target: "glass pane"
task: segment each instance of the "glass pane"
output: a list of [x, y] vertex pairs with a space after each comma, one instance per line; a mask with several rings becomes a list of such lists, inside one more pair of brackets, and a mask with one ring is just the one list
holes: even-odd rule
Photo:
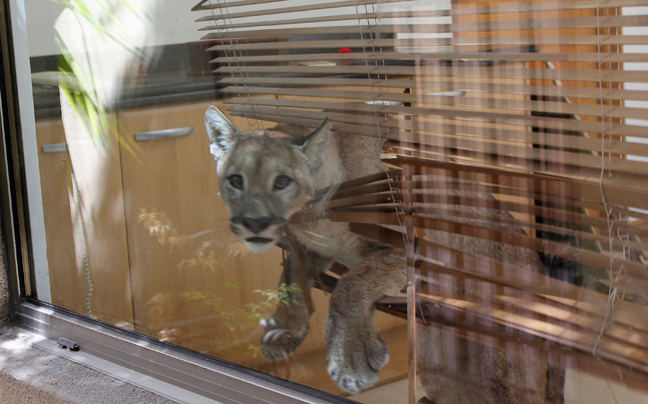
[[[31, 61], [39, 176], [28, 180], [41, 182], [42, 202], [33, 200], [43, 211], [44, 235], [33, 244], [47, 255], [46, 268], [36, 268], [37, 298], [82, 314], [267, 373], [336, 394], [348, 395], [328, 375], [324, 331], [330, 293], [314, 288], [308, 295], [314, 313], [309, 313], [295, 273], [281, 275], [288, 260], [278, 246], [256, 254], [230, 231], [230, 214], [224, 204], [204, 125], [205, 113], [211, 104], [225, 112], [228, 94], [222, 93], [209, 61], [221, 53], [206, 50], [216, 41], [202, 41], [196, 14], [191, 12], [192, 3], [169, 1], [142, 2], [97, 0], [65, 2], [35, 1], [26, 4]], [[407, 337], [405, 320], [381, 313], [375, 320], [392, 352], [400, 352], [383, 372], [386, 381], [407, 378]], [[271, 123], [227, 115], [240, 131], [275, 125]]]
[[601, 4], [595, 1], [389, 1], [231, 0], [225, 1], [36, 0], [25, 2], [36, 131], [24, 133], [27, 183], [41, 192], [29, 192], [36, 298], [106, 322], [288, 380], [365, 403], [433, 403], [643, 402], [648, 400], [647, 219], [646, 135], [647, 3], [642, 0]]

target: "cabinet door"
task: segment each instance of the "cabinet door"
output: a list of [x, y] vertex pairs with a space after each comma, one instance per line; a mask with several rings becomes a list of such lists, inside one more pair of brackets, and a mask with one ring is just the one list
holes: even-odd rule
[[[36, 127], [39, 152], [39, 161], [52, 304], [126, 328], [132, 328], [133, 316], [123, 203], [119, 150], [116, 139], [110, 139], [102, 143], [101, 150], [96, 150], [92, 142], [86, 141], [85, 127], [77, 122], [77, 117], [69, 116], [64, 127], [62, 119], [50, 119], [38, 121]], [[73, 180], [70, 153], [75, 154], [76, 186]], [[93, 156], [89, 161], [83, 156]]]
[[[214, 162], [209, 152], [209, 143], [204, 127], [204, 115], [211, 102], [162, 106], [119, 112], [118, 118], [121, 135], [132, 137], [139, 133], [180, 128], [174, 136], [155, 138], [150, 133], [140, 136], [132, 153], [122, 149], [122, 164], [136, 330], [200, 351], [241, 363], [244, 355], [255, 356], [246, 349], [258, 349], [259, 336], [249, 336], [248, 332], [259, 332], [259, 318], [254, 318], [260, 307], [245, 306], [265, 299], [257, 290], [276, 290], [281, 273], [281, 255], [278, 247], [264, 254], [250, 254], [230, 232], [229, 215], [220, 197]], [[233, 121], [242, 130], [247, 130], [247, 119], [233, 117]]]

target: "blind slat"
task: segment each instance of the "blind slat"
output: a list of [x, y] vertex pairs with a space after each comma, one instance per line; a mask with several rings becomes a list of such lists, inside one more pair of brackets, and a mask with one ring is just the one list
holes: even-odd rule
[[[328, 8], [335, 8], [342, 7], [338, 4], [352, 5], [350, 6], [356, 5], [360, 6], [376, 4], [399, 3], [403, 3], [419, 1], [420, 0], [355, 0], [351, 1], [341, 1], [324, 3], [318, 6], [317, 10]], [[272, 3], [285, 2], [288, 0], [236, 0], [223, 3], [219, 2], [214, 4], [210, 2], [210, 4], [202, 7], [203, 10], [224, 8], [231, 9], [236, 7]], [[644, 0], [612, 0], [615, 1], [619, 1], [630, 4], [635, 4]], [[200, 5], [209, 0], [204, 0], [198, 5]], [[271, 15], [269, 14], [257, 14], [260, 15]], [[289, 8], [284, 8], [280, 10], [285, 10]]]
[[417, 141], [400, 138], [398, 142], [403, 151], [409, 151], [437, 155], [445, 153], [449, 156], [460, 158], [478, 158], [485, 164], [519, 166], [539, 172], [550, 173], [559, 172], [574, 178], [596, 179], [597, 171], [599, 175], [602, 167], [620, 173], [635, 174], [633, 175], [623, 176], [623, 181], [636, 181], [638, 185], [648, 185], [641, 177], [648, 169], [647, 163], [611, 158], [602, 164], [599, 156], [526, 147], [506, 147], [502, 145], [492, 145], [467, 139], [447, 143], [429, 136], [422, 137]]
[[[533, 214], [535, 218], [553, 221], [561, 220], [546, 228], [556, 229], [555, 233], [560, 233], [565, 230], [572, 232], [574, 227], [582, 227], [597, 228], [601, 230], [601, 234], [607, 234], [608, 227], [606, 223], [596, 222], [594, 217], [588, 216], [583, 214], [570, 220], [565, 218], [567, 212], [557, 209], [549, 210], [550, 215], [540, 210], [535, 210], [529, 205], [509, 203], [498, 204], [509, 213]], [[393, 203], [384, 203], [367, 206], [349, 206], [341, 208], [330, 208], [335, 211], [348, 212], [381, 212], [394, 213]], [[402, 211], [407, 214], [434, 213], [438, 208], [440, 215], [448, 211], [459, 210], [458, 206], [447, 207], [448, 200], [443, 199], [437, 203], [427, 203], [433, 206], [434, 211], [426, 211], [427, 207], [401, 207]], [[641, 234], [645, 238], [645, 229], [640, 227], [620, 225], [616, 223], [611, 228], [612, 233], [618, 231], [633, 235]], [[540, 224], [510, 219], [506, 219], [507, 223], [514, 223], [526, 228], [534, 228]], [[625, 246], [633, 246], [630, 248], [644, 249], [643, 245], [636, 242], [630, 242]], [[622, 246], [625, 240], [614, 239], [614, 247]], [[468, 199], [460, 199], [461, 204], [475, 202]], [[307, 220], [308, 214], [295, 216], [297, 218]], [[592, 233], [585, 233], [589, 235], [581, 238], [593, 239]], [[497, 222], [500, 220], [489, 217], [488, 221]], [[605, 244], [609, 242], [609, 237], [605, 237]], [[472, 212], [468, 217], [477, 216]], [[495, 204], [498, 200], [490, 200]], [[578, 232], [573, 234], [581, 234], [586, 232]], [[380, 199], [376, 195], [375, 200]]]
[[513, 188], [532, 192], [566, 198], [565, 201], [576, 199], [602, 205], [604, 209], [611, 207], [628, 216], [641, 215], [641, 213], [629, 209], [634, 208], [642, 210], [648, 210], [644, 201], [645, 190], [630, 190], [617, 183], [609, 182], [605, 185], [610, 191], [608, 198], [603, 204], [600, 197], [601, 190], [599, 184], [582, 180], [538, 175], [529, 172], [513, 171], [495, 167], [472, 166], [455, 162], [443, 161], [436, 161], [405, 156], [398, 156], [389, 160], [389, 164], [395, 167], [407, 166], [409, 171], [406, 175], [436, 175], [444, 177], [450, 177], [466, 181], [494, 183], [501, 187]]
[[344, 66], [223, 66], [216, 69], [213, 73], [224, 74], [238, 74], [261, 73], [273, 74], [278, 73], [329, 74], [356, 74], [418, 76], [429, 80], [438, 77], [474, 77], [543, 80], [564, 80], [602, 82], [648, 82], [648, 71], [618, 71], [600, 72], [596, 69], [553, 69], [521, 68], [501, 65], [489, 66], [456, 66], [452, 67], [440, 66]]
[[[328, 208], [341, 215], [345, 212], [356, 213], [383, 211], [376, 208], [381, 205], [391, 205], [392, 209], [385, 211], [390, 214], [394, 212], [394, 198], [407, 199], [408, 203], [415, 203], [416, 207], [411, 208], [403, 205], [403, 211], [409, 213], [425, 212], [428, 205], [472, 206], [495, 210], [502, 210], [524, 214], [531, 214], [539, 218], [550, 218], [563, 221], [568, 225], [581, 225], [589, 221], [585, 215], [575, 216], [566, 214], [570, 210], [564, 211], [551, 208], [535, 208], [531, 205], [470, 196], [442, 195], [426, 195], [418, 193], [408, 196], [403, 193], [395, 193], [391, 191], [374, 194], [362, 194], [334, 200], [327, 204]], [[624, 228], [630, 234], [643, 234], [642, 229], [629, 226], [618, 226], [619, 229]], [[308, 209], [296, 217], [303, 218], [308, 218], [312, 211]], [[476, 205], [467, 205], [469, 202]], [[311, 207], [316, 211], [317, 207]], [[397, 221], [393, 217], [391, 221]]]
[[[516, 156], [496, 155], [477, 151], [460, 149], [453, 147], [437, 147], [426, 145], [424, 139], [420, 142], [421, 148], [411, 156], [437, 159], [447, 157], [455, 159], [460, 163], [468, 165], [477, 160], [482, 165], [489, 168], [500, 167], [515, 170], [521, 170], [555, 176], [559, 176], [588, 181], [593, 184], [599, 181], [601, 169], [579, 166], [575, 168], [566, 162], [555, 163], [550, 161], [528, 159], [523, 156]], [[395, 133], [382, 133], [374, 128], [367, 128], [366, 126], [334, 123], [332, 126], [333, 130], [359, 135], [372, 136], [376, 137], [382, 135], [384, 139], [395, 138], [404, 138], [412, 134], [402, 131]], [[613, 181], [602, 180], [605, 186], [620, 185], [625, 187], [626, 191], [648, 192], [648, 179], [637, 175], [617, 173]], [[310, 127], [316, 127], [322, 121], [305, 118], [297, 118], [250, 113], [244, 114], [234, 113], [233, 116], [244, 116], [249, 118]]]
[[[319, 101], [309, 102], [300, 100], [300, 105], [296, 108], [310, 108], [336, 110], [348, 110], [368, 112], [379, 112], [383, 114], [393, 114], [435, 116], [457, 119], [480, 120], [504, 123], [510, 125], [565, 131], [578, 131], [592, 133], [600, 133], [604, 132], [608, 135], [629, 136], [644, 138], [648, 137], [644, 127], [635, 125], [608, 123], [601, 124], [593, 121], [582, 121], [566, 118], [521, 115], [506, 113], [425, 107], [383, 106], [377, 102], [375, 106], [364, 104], [359, 104], [340, 102], [327, 102]], [[247, 87], [245, 89], [233, 87], [227, 87], [223, 92], [237, 94], [243, 91], [249, 94], [267, 94], [318, 98], [311, 90], [296, 89], [275, 89]], [[274, 100], [268, 100], [254, 97], [252, 102], [262, 105], [279, 104]], [[227, 102], [245, 104], [250, 104], [252, 99], [238, 98]], [[382, 96], [376, 95], [376, 101], [385, 100]]]
[[316, 78], [292, 77], [223, 77], [219, 82], [225, 84], [258, 85], [322, 86], [352, 86], [419, 89], [431, 92], [446, 91], [457, 91], [548, 96], [557, 97], [568, 97], [591, 98], [609, 100], [633, 100], [648, 101], [648, 91], [632, 90], [616, 90], [603, 92], [595, 88], [546, 86], [532, 85], [517, 85], [488, 82], [463, 82], [459, 79], [446, 81], [439, 80], [435, 81], [393, 79], [338, 78], [320, 77]]
[[410, 61], [427, 60], [456, 61], [521, 62], [541, 61], [587, 63], [648, 62], [648, 55], [641, 53], [636, 54], [624, 53], [601, 54], [597, 53], [523, 53], [460, 52], [417, 53], [395, 52], [375, 52], [369, 50], [365, 53], [335, 53], [253, 56], [227, 56], [214, 59], [209, 63], [241, 63], [331, 61]]
[[[599, 332], [604, 318], [592, 317], [590, 313], [580, 311], [564, 306], [554, 306], [551, 300], [530, 294], [525, 291], [511, 287], [497, 288], [505, 289], [499, 293], [507, 293], [511, 296], [489, 293], [495, 288], [482, 287], [478, 292], [472, 284], [466, 291], [476, 296], [480, 296], [486, 305], [490, 304], [489, 300], [504, 304], [510, 304], [528, 311], [528, 315], [534, 316], [530, 313], [536, 313], [551, 319], [555, 318], [566, 322], [566, 328], [585, 329], [591, 332]], [[484, 283], [497, 284], [491, 280], [484, 280], [455, 271], [450, 271], [446, 268], [429, 263], [417, 263], [417, 267], [423, 274], [442, 273], [457, 281], [467, 279], [476, 280], [476, 287], [485, 286]], [[643, 347], [645, 335], [644, 333], [634, 333], [635, 338], [633, 338], [632, 327], [621, 325], [614, 330], [610, 330], [609, 336], [628, 343], [628, 347], [633, 346], [639, 348]], [[426, 293], [430, 293], [429, 286], [436, 286], [427, 282], [421, 289]], [[550, 322], [557, 325], [561, 323]]]
[[[422, 256], [438, 257], [438, 261], [446, 267], [459, 269], [463, 272], [487, 279], [498, 280], [510, 286], [531, 291], [537, 295], [552, 296], [563, 299], [564, 303], [569, 304], [568, 299], [572, 299], [574, 307], [579, 302], [587, 302], [593, 306], [593, 310], [598, 311], [605, 308], [605, 300], [601, 297], [606, 296], [601, 293], [574, 285], [554, 278], [549, 278], [535, 272], [530, 268], [526, 268], [522, 265], [517, 266], [479, 255], [473, 254], [426, 240], [418, 239], [416, 248], [418, 253]], [[370, 227], [370, 231], [360, 232], [366, 236], [374, 239], [379, 232], [374, 229], [379, 226], [374, 225], [365, 225]], [[627, 321], [625, 317], [619, 320], [628, 325], [632, 325], [634, 319]], [[362, 228], [356, 225], [352, 227], [356, 232]], [[399, 233], [388, 229], [381, 231]], [[519, 272], [524, 270], [523, 277]]]
[[[566, 208], [564, 205], [569, 198], [564, 198], [560, 206], [552, 208], [536, 207], [527, 204], [470, 196], [442, 195], [432, 195], [426, 200], [422, 194], [418, 193], [410, 197], [409, 203], [416, 203], [416, 207], [406, 206], [401, 206], [402, 211], [408, 213], [417, 213], [419, 208], [425, 210], [428, 205], [444, 205], [451, 204], [455, 206], [471, 206], [462, 203], [474, 203], [478, 206], [486, 209], [503, 210], [557, 220], [563, 222], [567, 225], [586, 225], [598, 227], [606, 227], [606, 233], [609, 225], [596, 221], [596, 217], [591, 217], [584, 214], [575, 214], [570, 209], [579, 208], [583, 206], [587, 207], [587, 211], [605, 212], [605, 206], [592, 206], [593, 204], [585, 202], [574, 204]], [[393, 204], [395, 198], [402, 198], [402, 193], [391, 190], [387, 192], [370, 194], [351, 194], [328, 203], [328, 208], [338, 212], [364, 212], [385, 211], [392, 214], [395, 210]], [[645, 236], [645, 229], [640, 226], [620, 222], [615, 224], [610, 228], [622, 230], [631, 235]], [[314, 214], [318, 213], [316, 205], [310, 205], [297, 216], [305, 220]], [[559, 197], [549, 198], [545, 196], [538, 200], [539, 204], [551, 200]], [[391, 209], [381, 211], [380, 207], [391, 205]]]
[[[294, 28], [278, 28], [270, 30], [266, 29], [252, 30], [228, 31], [224, 32], [223, 30], [205, 35], [200, 39], [207, 40], [219, 39], [217, 40], [241, 38], [257, 38], [283, 36], [302, 35], [344, 34], [354, 34], [365, 33], [369, 39], [369, 34], [389, 34], [394, 32], [393, 27], [389, 26], [370, 26], [362, 28], [358, 28], [358, 26], [328, 26], [330, 27]], [[201, 29], [198, 31], [205, 31], [205, 29]]]
[[[570, 134], [555, 134], [539, 132], [505, 130], [497, 128], [485, 128], [478, 126], [468, 126], [464, 124], [448, 123], [442, 124], [431, 122], [406, 119], [379, 120], [379, 125], [383, 128], [407, 130], [415, 130], [423, 136], [435, 136], [446, 139], [450, 145], [458, 138], [468, 142], [479, 139], [488, 140], [494, 143], [510, 144], [512, 142], [519, 142], [528, 148], [529, 144], [541, 146], [551, 146], [555, 149], [578, 149], [594, 153], [601, 151], [601, 140], [574, 136]], [[267, 115], [277, 115], [291, 117], [300, 117], [323, 120], [328, 118], [335, 122], [346, 123], [360, 123], [368, 125], [373, 117], [360, 116], [353, 114], [276, 109], [257, 106], [252, 107], [242, 106], [234, 106], [229, 111], [243, 114], [250, 113], [263, 113]], [[634, 143], [618, 141], [613, 141], [605, 145], [606, 152], [648, 157], [648, 145], [640, 143]], [[407, 139], [393, 139], [406, 141]], [[643, 167], [638, 161], [638, 166]]]
[[[648, 16], [638, 15], [631, 16], [583, 17], [546, 18], [540, 19], [526, 19], [510, 21], [497, 21], [449, 24], [445, 23], [415, 24], [402, 23], [394, 26], [395, 32], [406, 33], [434, 33], [487, 32], [504, 31], [547, 30], [585, 28], [606, 28], [636, 26], [643, 26], [648, 25]], [[267, 21], [261, 20], [254, 22], [248, 22], [232, 24], [213, 25], [200, 28], [199, 31], [244, 29], [263, 27], [281, 26], [299, 24], [309, 24], [331, 22], [409, 18], [440, 17], [439, 11], [423, 10], [416, 11], [376, 13], [355, 13], [351, 14], [300, 18], [276, 21]], [[379, 26], [387, 23], [374, 24]]]
[[[503, 168], [475, 166], [465, 164], [402, 156], [390, 159], [389, 164], [400, 167], [407, 166], [410, 174], [434, 171], [445, 176], [454, 176], [461, 179], [479, 181], [482, 176], [493, 178], [493, 182], [506, 186], [530, 190], [557, 195], [569, 195], [573, 198], [578, 198], [595, 202], [601, 202], [601, 184], [578, 179], [572, 179], [539, 175], [529, 172], [507, 170]], [[639, 188], [634, 189], [628, 188], [626, 184], [612, 181], [604, 182], [604, 187], [609, 190], [605, 204], [620, 210], [635, 208], [648, 211], [648, 202], [642, 201], [647, 190]]]
[[[611, 0], [601, 3], [591, 0], [583, 1], [535, 3], [512, 4], [508, 6], [480, 7], [450, 10], [454, 15], [477, 14], [489, 14], [519, 12], [545, 11], [554, 10], [569, 10], [588, 9], [599, 7], [603, 9], [607, 8], [628, 7], [648, 5], [647, 0]], [[271, 3], [285, 2], [287, 0], [235, 0], [221, 3], [221, 2], [212, 3], [210, 0], [202, 0], [191, 10], [205, 10], [225, 8], [229, 9], [242, 6], [255, 5]], [[419, 0], [355, 0], [352, 2], [344, 2], [342, 1], [326, 3], [332, 8], [338, 7], [337, 3], [351, 3], [360, 6], [375, 4], [400, 3], [414, 2]], [[208, 1], [209, 5], [205, 5]]]
[[[471, 97], [472, 96], [432, 95], [421, 94], [383, 93], [377, 98], [375, 93], [363, 92], [328, 90], [319, 90], [311, 93], [311, 96], [372, 101], [393, 101], [407, 103], [417, 103], [417, 105], [444, 105], [460, 107], [469, 107], [481, 110], [491, 109], [512, 111], [517, 110], [563, 114], [598, 116], [602, 115], [608, 118], [627, 118], [642, 119], [646, 117], [645, 109], [613, 106], [605, 106], [574, 104], [566, 102], [532, 101], [493, 98], [485, 96]], [[258, 93], [278, 94], [278, 88], [260, 87]], [[233, 91], [230, 86], [222, 91], [240, 93], [240, 88]], [[376, 82], [375, 87], [380, 87], [380, 82]], [[283, 95], [291, 95], [286, 90]]]
[[[644, 245], [633, 241], [603, 236], [590, 232], [574, 230], [575, 229], [569, 228], [577, 223], [568, 223], [563, 226], [555, 225], [549, 225], [506, 217], [488, 215], [484, 213], [469, 212], [465, 210], [448, 208], [445, 205], [452, 203], [442, 196], [432, 199], [436, 202], [425, 202], [429, 204], [435, 204], [434, 208], [429, 208], [421, 207], [407, 210], [408, 213], [413, 213], [419, 215], [427, 215], [447, 217], [450, 220], [460, 221], [466, 219], [478, 221], [487, 226], [498, 224], [514, 226], [524, 229], [533, 229], [568, 236], [572, 236], [576, 239], [575, 243], [580, 244], [584, 241], [592, 241], [608, 246], [610, 242], [613, 247], [623, 248], [623, 247], [641, 250], [645, 247]], [[459, 201], [464, 206], [483, 207], [485, 200], [479, 200], [475, 201], [476, 198], [457, 198], [458, 203]], [[337, 208], [333, 212], [356, 212], [359, 210], [349, 210]], [[390, 206], [386, 212], [394, 212], [393, 206]], [[362, 211], [373, 212], [374, 210], [369, 207]], [[418, 201], [426, 199], [423, 197], [418, 197]], [[517, 210], [514, 209], [506, 211], [517, 212]], [[471, 202], [475, 205], [466, 205]], [[542, 215], [537, 218], [544, 218]]]
[[[520, 309], [527, 311], [523, 317], [531, 317], [546, 323], [574, 331], [580, 331], [591, 342], [596, 340], [604, 321], [603, 317], [595, 317], [590, 313], [574, 309], [567, 306], [556, 305], [554, 301], [529, 293], [525, 290], [506, 286], [499, 288], [487, 287], [497, 282], [467, 275], [427, 262], [417, 262], [416, 266], [424, 276], [429, 276], [436, 281], [439, 277], [434, 274], [444, 274], [443, 278], [439, 284], [428, 282], [420, 289], [424, 296], [433, 293], [445, 297], [461, 297], [467, 295], [474, 296], [475, 301], [480, 302], [487, 307], [493, 305], [499, 310], [504, 312], [507, 304], [513, 306], [513, 313]], [[643, 351], [648, 335], [643, 332], [635, 333], [635, 339], [632, 338], [631, 326], [621, 325], [616, 330], [609, 332], [609, 336], [624, 344], [627, 349], [637, 348]], [[471, 278], [474, 282], [461, 283], [466, 288], [460, 291], [451, 289], [447, 282], [458, 281]]]
[[194, 6], [191, 10], [194, 11], [198, 11], [206, 9], [206, 8], [204, 5], [205, 3], [209, 1], [210, 0], [202, 0]]
[[591, 265], [609, 271], [613, 277], [622, 269], [635, 283], [631, 285], [618, 286], [627, 292], [639, 291], [648, 286], [648, 266], [618, 256], [613, 261], [607, 252], [599, 253], [574, 246], [567, 245], [543, 239], [534, 238], [520, 233], [473, 224], [453, 221], [438, 217], [433, 219], [417, 216], [402, 215], [399, 219], [395, 213], [353, 212], [345, 212], [333, 211], [327, 215], [331, 220], [340, 222], [374, 224], [397, 225], [403, 222], [408, 226], [423, 229], [427, 229], [497, 242], [503, 242], [505, 239], [507, 244]]
[[[489, 15], [503, 13], [523, 13], [547, 11], [561, 11], [568, 10], [589, 9], [597, 7], [596, 3], [591, 1], [577, 1], [573, 2], [544, 3], [534, 4], [520, 4], [514, 5], [472, 8], [468, 7], [448, 10], [434, 10], [424, 16], [451, 16], [474, 15]], [[234, 18], [242, 18], [280, 14], [287, 14], [306, 11], [318, 11], [346, 7], [414, 2], [418, 0], [348, 0], [346, 1], [334, 1], [322, 3], [313, 3], [309, 5], [299, 6], [270, 8], [265, 10], [256, 10], [241, 12], [235, 12], [219, 15], [206, 16], [196, 21], [209, 21]], [[211, 4], [200, 9], [213, 9], [226, 8], [231, 9], [238, 6], [264, 4], [278, 2], [283, 0], [245, 0], [220, 4]], [[601, 9], [647, 5], [646, 0], [611, 0], [598, 5]], [[202, 6], [200, 3], [197, 7]]]
[[[498, 320], [507, 325], [522, 329], [526, 332], [532, 331], [546, 339], [568, 345], [586, 352], [591, 352], [597, 341], [597, 335], [588, 335], [576, 330], [545, 323], [525, 316], [517, 310], [510, 308], [498, 310], [494, 308], [482, 305], [477, 298], [467, 295], [457, 293], [451, 298], [437, 295], [417, 294], [422, 300], [442, 305], [449, 308], [459, 308], [487, 316], [493, 319]], [[608, 340], [603, 343], [599, 343], [601, 357], [623, 363], [635, 369], [648, 373], [648, 351], [642, 349], [624, 345], [612, 340]]]
[[[472, 182], [441, 184], [439, 178], [431, 180], [421, 181], [391, 181], [390, 184], [384, 182], [350, 188], [345, 191], [336, 192], [332, 200], [372, 194], [395, 190], [399, 193], [403, 188], [413, 193], [417, 190], [421, 191], [428, 187], [443, 190], [453, 190], [452, 185], [460, 190], [499, 195], [509, 195], [524, 199], [527, 203], [485, 198], [485, 208], [518, 213], [554, 220], [557, 226], [590, 226], [605, 230], [600, 233], [606, 233], [609, 229], [612, 234], [621, 233], [626, 233], [632, 236], [648, 237], [648, 229], [635, 221], [614, 220], [613, 224], [602, 218], [606, 212], [604, 204], [598, 203], [593, 203], [572, 198], [566, 195], [556, 195], [494, 185]], [[451, 196], [438, 202], [440, 203], [471, 206], [477, 196]], [[354, 210], [368, 209], [364, 207], [350, 205], [335, 209]], [[647, 217], [639, 212], [628, 212], [628, 217]], [[416, 213], [417, 207], [401, 207], [405, 212]], [[597, 211], [593, 215], [582, 213], [578, 211], [589, 212]], [[394, 212], [393, 206], [389, 206], [387, 211]], [[305, 215], [311, 212], [307, 207]], [[370, 187], [369, 191], [364, 187]]]
[[267, 50], [308, 49], [328, 49], [374, 47], [415, 47], [438, 46], [458, 46], [495, 45], [499, 46], [512, 45], [639, 45], [648, 45], [648, 36], [631, 35], [615, 36], [577, 35], [573, 36], [525, 36], [436, 38], [396, 39], [360, 39], [332, 41], [328, 40], [308, 41], [241, 43], [231, 42], [223, 39], [223, 45], [216, 45], [206, 49], [210, 51], [246, 51], [263, 49]]

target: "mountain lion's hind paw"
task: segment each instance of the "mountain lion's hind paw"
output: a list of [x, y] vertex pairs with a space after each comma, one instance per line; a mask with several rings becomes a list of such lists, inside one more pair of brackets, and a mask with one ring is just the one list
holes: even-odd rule
[[378, 379], [378, 372], [389, 360], [389, 355], [388, 350], [384, 342], [378, 336], [371, 337], [366, 341], [361, 341], [355, 340], [353, 346], [346, 349], [333, 347], [329, 347], [329, 357], [327, 370], [332, 379], [338, 384], [341, 389], [349, 393], [354, 394], [374, 385]]

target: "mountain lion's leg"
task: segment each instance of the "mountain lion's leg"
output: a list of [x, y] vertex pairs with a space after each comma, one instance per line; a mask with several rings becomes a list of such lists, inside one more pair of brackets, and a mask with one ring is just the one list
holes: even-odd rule
[[406, 284], [406, 260], [404, 251], [389, 247], [379, 247], [341, 278], [331, 296], [326, 326], [326, 341], [328, 345], [328, 372], [342, 389], [351, 393], [356, 393], [374, 384], [378, 378], [378, 370], [388, 362], [389, 358], [388, 350], [385, 344], [380, 338], [373, 320], [376, 301], [384, 296], [397, 294]]
[[[304, 298], [304, 294], [298, 286], [299, 284], [295, 258], [289, 253], [281, 279], [281, 284], [286, 285], [283, 291], [286, 295], [278, 305], [275, 312], [271, 318], [266, 320], [265, 332], [261, 340], [262, 351], [265, 357], [270, 360], [283, 360], [292, 354], [302, 342], [308, 333], [310, 314]], [[330, 267], [332, 260], [321, 256], [314, 252], [308, 251], [300, 244], [297, 253], [303, 266], [309, 287], [311, 287], [316, 273], [324, 272]]]

